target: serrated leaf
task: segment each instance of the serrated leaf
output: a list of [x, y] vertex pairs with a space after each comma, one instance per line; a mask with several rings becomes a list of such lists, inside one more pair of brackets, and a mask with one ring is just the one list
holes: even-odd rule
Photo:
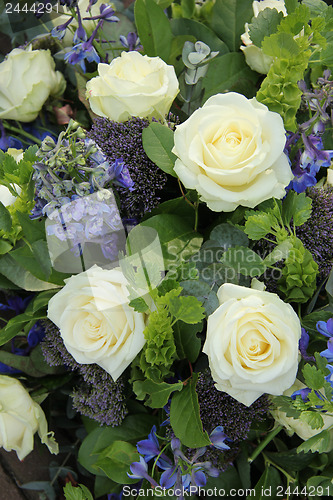
[[219, 305], [219, 302], [216, 294], [211, 288], [208, 283], [201, 280], [186, 280], [180, 282], [180, 286], [183, 288], [182, 295], [195, 296], [202, 304], [204, 308], [207, 315], [208, 316], [214, 312]]
[[180, 440], [183, 445], [192, 448], [197, 448], [209, 445], [211, 443], [209, 438], [207, 432], [203, 432], [202, 421], [201, 423], [199, 406], [197, 394], [195, 389], [198, 375], [194, 373], [191, 379], [181, 392], [174, 394], [171, 401], [170, 412], [170, 423], [175, 434]]
[[273, 214], [264, 212], [253, 213], [251, 212], [247, 212], [245, 226], [244, 230], [250, 239], [254, 240], [258, 240], [265, 237], [269, 233], [271, 232], [272, 227], [276, 222], [276, 218]]
[[163, 408], [167, 403], [169, 399], [171, 394], [176, 391], [181, 391], [183, 388], [183, 383], [181, 382], [170, 384], [165, 382], [157, 383], [151, 380], [146, 380], [144, 381], [135, 381], [133, 384], [133, 389], [139, 400], [143, 400], [147, 395], [149, 396], [145, 404], [153, 408]]
[[315, 390], [319, 390], [322, 388], [325, 381], [324, 374], [314, 366], [307, 363], [304, 367], [302, 371], [304, 377], [305, 385], [311, 389]]
[[312, 199], [304, 194], [306, 193], [302, 193], [297, 195], [294, 203], [295, 205], [293, 213], [293, 222], [295, 226], [301, 226], [310, 218], [312, 210]]
[[134, 308], [134, 310], [138, 312], [143, 313], [147, 312], [149, 308], [148, 307], [147, 303], [145, 301], [141, 296], [130, 301], [129, 305]]
[[268, 266], [287, 258], [290, 251], [293, 247], [292, 242], [288, 239], [287, 239], [275, 247], [271, 253], [267, 255], [264, 259], [264, 264]]
[[196, 297], [190, 296], [182, 296], [178, 297], [171, 297], [168, 303], [169, 310], [172, 316], [176, 319], [188, 324], [195, 324], [200, 322], [204, 317], [204, 309], [200, 301]]
[[92, 495], [86, 486], [79, 484], [75, 487], [70, 483], [67, 483], [63, 490], [66, 500], [93, 500], [93, 496]]
[[297, 449], [297, 453], [303, 452], [307, 454], [310, 450], [313, 453], [317, 452], [322, 453], [329, 451], [330, 441], [330, 433], [326, 430], [324, 430], [319, 433], [303, 442]]
[[16, 212], [18, 219], [23, 231], [25, 237], [30, 244], [31, 244], [39, 240], [45, 240], [46, 236], [45, 235], [45, 221], [34, 220], [30, 219], [29, 215], [21, 212]]
[[148, 157], [162, 170], [168, 174], [177, 177], [173, 169], [177, 157], [171, 151], [174, 145], [174, 132], [166, 126], [159, 123], [154, 122], [142, 131], [142, 141], [144, 149]]
[[323, 427], [324, 423], [323, 419], [320, 413], [313, 411], [303, 411], [300, 416], [299, 419], [307, 424], [313, 429], [318, 429], [322, 427]]
[[225, 252], [221, 260], [223, 264], [227, 265], [235, 270], [237, 274], [241, 274], [252, 277], [259, 276], [264, 273], [266, 267], [262, 258], [256, 253], [252, 250], [246, 247], [237, 247], [230, 248]]
[[283, 18], [283, 13], [277, 11], [277, 9], [268, 7], [263, 10], [259, 12], [258, 16], [254, 17], [249, 25], [249, 32], [250, 38], [253, 44], [260, 48], [265, 36], [269, 36], [272, 34], [276, 33], [278, 26]]
[[12, 220], [9, 212], [0, 200], [0, 230], [2, 230], [5, 232], [9, 232], [12, 226]]
[[275, 33], [269, 37], [265, 38], [262, 44], [262, 49], [264, 53], [270, 56], [279, 58], [280, 59], [290, 59], [296, 57], [300, 53], [300, 49], [294, 39], [292, 34], [288, 33]]

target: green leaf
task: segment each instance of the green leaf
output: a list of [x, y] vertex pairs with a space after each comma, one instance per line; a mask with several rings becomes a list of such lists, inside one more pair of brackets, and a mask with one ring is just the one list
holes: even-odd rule
[[312, 210], [312, 199], [304, 194], [306, 193], [300, 193], [302, 194], [296, 195], [294, 212], [293, 213], [293, 222], [295, 226], [301, 226], [310, 218]]
[[276, 10], [278, 9], [266, 7], [264, 10], [260, 11], [257, 17], [253, 17], [251, 24], [249, 24], [249, 32], [250, 38], [253, 44], [260, 48], [265, 36], [269, 36], [277, 31], [277, 27], [280, 23], [283, 17], [283, 13]]
[[146, 380], [144, 381], [135, 381], [133, 384], [133, 389], [139, 400], [143, 400], [148, 394], [149, 398], [145, 404], [153, 408], [163, 408], [167, 403], [169, 399], [172, 392], [179, 391], [183, 390], [183, 383], [181, 382], [170, 384], [164, 382], [160, 383], [157, 383], [151, 380]]
[[325, 379], [323, 372], [317, 369], [316, 366], [306, 363], [302, 371], [304, 378], [305, 385], [311, 389], [316, 390], [320, 390], [323, 386]]
[[[34, 366], [30, 357], [13, 354], [0, 349], [0, 362], [19, 370], [26, 374], [31, 376], [37, 378], [45, 376], [45, 373], [44, 373]], [[2, 339], [2, 335], [0, 338]]]
[[302, 4], [308, 7], [310, 11], [312, 17], [316, 16], [320, 16], [324, 14], [327, 10], [329, 7], [325, 1], [321, 0], [302, 0]]
[[23, 231], [25, 237], [30, 244], [31, 244], [39, 240], [45, 240], [46, 236], [45, 235], [45, 222], [43, 221], [30, 219], [29, 215], [21, 212], [16, 212], [18, 219]]
[[180, 320], [188, 324], [195, 324], [200, 322], [204, 317], [204, 309], [202, 305], [196, 297], [192, 296], [181, 296], [179, 297], [171, 297], [168, 303], [169, 310], [171, 314], [176, 320]]
[[319, 433], [303, 442], [297, 449], [297, 453], [303, 452], [307, 454], [310, 450], [313, 453], [317, 452], [324, 453], [330, 451], [330, 433], [326, 430], [324, 430]]
[[187, 324], [179, 321], [174, 325], [174, 338], [176, 346], [178, 358], [181, 360], [183, 359], [187, 359], [193, 364], [197, 359], [201, 349], [201, 341], [196, 334], [202, 330], [202, 322], [194, 325]]
[[288, 239], [287, 239], [281, 243], [274, 248], [271, 253], [267, 255], [264, 259], [264, 265], [269, 266], [270, 266], [282, 260], [287, 258], [290, 251], [293, 247], [292, 242]]
[[252, 3], [247, 0], [216, 0], [212, 10], [212, 16], [211, 27], [215, 32], [227, 45], [230, 51], [235, 52], [238, 50], [241, 43], [240, 37], [245, 31], [244, 26], [245, 22], [250, 22], [253, 15]]
[[195, 0], [181, 0], [181, 5], [182, 13], [184, 18], [190, 18], [193, 16], [195, 9]]
[[144, 149], [148, 157], [162, 170], [168, 174], [177, 177], [173, 169], [177, 157], [171, 151], [174, 145], [174, 132], [166, 126], [159, 123], [154, 122], [142, 131], [142, 141]]
[[11, 256], [11, 255], [7, 254], [0, 258], [0, 273], [2, 274], [12, 282], [19, 287], [25, 290], [30, 291], [39, 291], [57, 288], [59, 287], [55, 284], [44, 281], [37, 278], [22, 266]]
[[237, 274], [241, 274], [252, 277], [259, 276], [264, 273], [266, 267], [262, 258], [256, 253], [252, 250], [246, 247], [236, 246], [237, 247], [230, 248], [226, 251], [221, 259], [222, 263], [235, 270]]
[[202, 41], [208, 45], [212, 51], [219, 51], [220, 55], [227, 53], [229, 50], [226, 44], [210, 29], [206, 26], [200, 22], [190, 19], [181, 18], [179, 19], [171, 19], [171, 27], [173, 35], [177, 36], [188, 35], [193, 36], [198, 41]]
[[281, 483], [279, 472], [272, 466], [268, 465], [259, 480], [255, 487], [255, 493], [253, 497], [251, 492], [251, 495], [246, 498], [251, 498], [255, 500], [266, 500], [268, 496], [272, 500], [279, 497], [277, 497], [277, 488]]
[[242, 246], [248, 246], [249, 241], [245, 233], [241, 230], [227, 223], [223, 223], [214, 227], [210, 234], [210, 239], [218, 242], [220, 246], [226, 250], [237, 245]]
[[258, 240], [265, 237], [272, 230], [272, 226], [276, 223], [276, 218], [273, 214], [264, 212], [254, 212], [250, 211], [246, 213], [246, 220], [244, 230], [250, 239], [254, 240]]
[[324, 311], [319, 310], [307, 315], [306, 316], [302, 318], [301, 322], [303, 327], [307, 330], [308, 333], [314, 334], [318, 334], [318, 332], [316, 328], [316, 325], [318, 321], [325, 321], [325, 322], [333, 316], [332, 312]]
[[9, 212], [0, 200], [0, 228], [5, 232], [9, 232], [12, 226], [12, 220]]
[[130, 301], [129, 305], [134, 308], [134, 310], [138, 312], [143, 313], [147, 312], [149, 309], [147, 304], [143, 298], [141, 296]]
[[207, 73], [203, 80], [204, 94], [203, 103], [210, 97], [217, 94], [228, 91], [240, 91], [248, 97], [252, 97], [256, 91], [255, 85], [257, 78], [257, 73], [251, 70], [245, 61], [244, 55], [240, 52], [229, 52], [231, 53], [226, 53], [212, 60], [209, 64]]
[[170, 408], [170, 420], [172, 428], [175, 434], [185, 446], [192, 448], [197, 448], [209, 445], [210, 441], [207, 432], [203, 432], [202, 421], [201, 423], [199, 406], [197, 394], [195, 389], [198, 375], [194, 373], [191, 379], [182, 391], [173, 395]]
[[165, 267], [167, 269], [171, 269], [177, 266], [197, 252], [201, 246], [203, 239], [200, 234], [193, 230], [190, 224], [184, 220], [181, 216], [170, 214], [162, 214], [151, 217], [140, 224], [140, 226], [146, 227], [150, 227], [156, 230], [161, 244]]
[[265, 450], [265, 455], [272, 461], [285, 470], [290, 471], [294, 471], [296, 472], [302, 470], [312, 462], [313, 458], [312, 454], [301, 453], [297, 453], [296, 449], [292, 449], [287, 451], [271, 452]]
[[11, 244], [8, 242], [4, 240], [0, 240], [0, 255], [3, 255], [7, 253], [13, 248]]
[[289, 59], [295, 57], [300, 53], [300, 49], [293, 37], [292, 33], [275, 33], [269, 37], [265, 38], [262, 44], [262, 49], [264, 53], [270, 56], [279, 58], [280, 59]]
[[323, 419], [320, 413], [319, 413], [315, 411], [303, 411], [300, 416], [299, 419], [307, 424], [313, 429], [318, 429], [323, 427], [324, 423]]
[[141, 439], [146, 439], [152, 427], [156, 422], [156, 418], [150, 415], [137, 413], [136, 415], [127, 416], [119, 427], [99, 427], [92, 431], [83, 441], [80, 447], [78, 455], [79, 463], [91, 473], [95, 475], [105, 476], [104, 472], [100, 470], [96, 470], [93, 466], [98, 459], [99, 453], [117, 440], [124, 440], [135, 443]]
[[297, 7], [299, 4], [298, 5], [298, 0], [285, 0], [285, 4], [286, 10], [288, 14], [288, 15], [292, 13]]
[[170, 24], [168, 19], [161, 8], [152, 0], [136, 0], [134, 8], [135, 17], [135, 21], [139, 36], [145, 52], [150, 57], [158, 56], [167, 63], [171, 48], [172, 34]]
[[32, 308], [32, 312], [35, 313], [38, 311], [47, 307], [50, 300], [57, 291], [58, 290], [47, 290], [45, 291], [40, 293], [36, 295], [31, 303]]
[[135, 447], [131, 444], [124, 441], [114, 441], [111, 445], [106, 448], [100, 455], [97, 461], [94, 465], [95, 468], [100, 468], [112, 480], [118, 483], [133, 483], [137, 482], [137, 479], [132, 479], [128, 477], [127, 473], [130, 472], [130, 465], [134, 462], [138, 462], [140, 457]]
[[16, 262], [33, 275], [37, 278], [46, 282], [49, 278], [51, 273], [51, 263], [47, 246], [46, 242], [44, 240], [40, 240], [32, 243], [32, 249], [31, 251], [27, 244], [23, 246], [12, 251], [10, 255]]
[[202, 304], [205, 310], [207, 316], [213, 313], [219, 305], [219, 302], [216, 294], [206, 282], [201, 280], [186, 280], [180, 282], [181, 287], [183, 288], [182, 295], [191, 295], [196, 297]]
[[82, 484], [78, 484], [75, 488], [71, 483], [67, 483], [63, 490], [66, 500], [94, 500], [92, 495], [88, 489], [87, 487]]

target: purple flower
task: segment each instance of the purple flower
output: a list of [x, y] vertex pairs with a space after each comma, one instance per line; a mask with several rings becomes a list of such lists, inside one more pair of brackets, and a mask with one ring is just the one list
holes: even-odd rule
[[79, 43], [74, 46], [69, 52], [65, 54], [64, 59], [66, 61], [70, 64], [74, 65], [79, 64], [83, 72], [86, 72], [85, 58], [89, 62], [94, 62], [99, 63], [100, 59], [95, 49], [92, 44], [89, 38], [89, 41]]
[[326, 358], [327, 359], [329, 363], [333, 362], [333, 337], [332, 337], [328, 340], [327, 345], [327, 349], [321, 352], [320, 353], [321, 356]]
[[136, 446], [139, 453], [143, 455], [146, 462], [150, 461], [153, 458], [157, 456], [160, 452], [159, 444], [158, 440], [156, 436], [156, 426], [154, 425], [151, 430], [151, 431], [148, 436], [148, 439], [142, 440], [138, 442]]
[[301, 330], [301, 337], [299, 341], [299, 349], [303, 358], [307, 361], [315, 361], [315, 359], [313, 356], [309, 356], [307, 353], [307, 349], [309, 342], [309, 335], [303, 327]]
[[33, 327], [30, 330], [27, 337], [28, 345], [29, 343], [30, 348], [33, 348], [37, 346], [43, 339], [45, 335], [45, 330], [38, 320]]
[[102, 4], [100, 6], [100, 14], [95, 16], [83, 18], [85, 20], [104, 20], [108, 22], [118, 22], [119, 18], [118, 17], [114, 15], [114, 11], [110, 5]]
[[331, 337], [333, 337], [333, 318], [331, 318], [326, 322], [322, 321], [318, 321], [316, 325], [317, 331], [323, 335], [330, 338]]
[[128, 477], [135, 479], [147, 479], [153, 487], [154, 486], [158, 486], [158, 484], [154, 479], [149, 476], [148, 471], [148, 467], [143, 457], [140, 457], [140, 462], [134, 462], [130, 465], [130, 469], [132, 473], [132, 474], [127, 473]]
[[63, 24], [61, 25], [59, 25], [53, 28], [51, 32], [51, 36], [52, 36], [59, 39], [59, 40], [63, 39], [66, 33], [66, 30], [70, 23], [72, 22], [73, 18], [72, 16], [71, 18]]
[[160, 484], [162, 487], [167, 489], [173, 487], [177, 479], [177, 474], [178, 466], [176, 465], [165, 470], [162, 474], [160, 478]]
[[140, 43], [140, 39], [139, 38], [135, 32], [129, 32], [127, 36], [127, 37], [121, 34], [119, 38], [122, 45], [130, 51], [134, 50], [139, 51], [142, 47]]
[[307, 402], [308, 400], [308, 396], [311, 392], [311, 389], [307, 388], [303, 388], [296, 391], [295, 390], [291, 396], [291, 399], [295, 400], [298, 395], [302, 397], [303, 402]]
[[231, 448], [227, 445], [226, 445], [224, 441], [228, 439], [228, 438], [224, 432], [224, 431], [222, 426], [217, 426], [212, 432], [210, 435], [210, 439], [214, 447], [221, 450], [227, 450]]

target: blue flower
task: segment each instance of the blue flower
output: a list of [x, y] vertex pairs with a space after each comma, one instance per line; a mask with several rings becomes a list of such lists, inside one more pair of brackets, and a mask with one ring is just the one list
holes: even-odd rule
[[299, 349], [302, 356], [306, 361], [315, 361], [315, 359], [313, 356], [309, 356], [307, 353], [307, 349], [309, 342], [309, 335], [303, 327], [301, 330], [301, 337], [299, 341]]
[[28, 345], [29, 343], [30, 348], [33, 348], [37, 346], [43, 339], [45, 335], [45, 330], [38, 321], [37, 321], [33, 327], [30, 330], [27, 337]]
[[89, 62], [94, 62], [99, 63], [100, 59], [95, 49], [89, 39], [88, 41], [82, 42], [75, 45], [69, 52], [65, 54], [64, 59], [70, 64], [74, 65], [79, 64], [83, 72], [86, 72], [85, 58]]
[[318, 321], [316, 325], [317, 331], [323, 335], [330, 338], [331, 337], [333, 337], [333, 318], [331, 318], [326, 322], [322, 321]]
[[122, 35], [121, 34], [119, 38], [122, 45], [130, 51], [136, 50], [137, 51], [141, 49], [142, 47], [140, 43], [140, 39], [139, 38], [135, 32], [129, 32], [127, 36]]
[[328, 340], [327, 345], [327, 349], [321, 352], [320, 353], [321, 356], [326, 358], [329, 363], [332, 363], [333, 361], [333, 337], [332, 337]]
[[154, 425], [151, 430], [151, 431], [148, 436], [148, 439], [142, 440], [138, 442], [136, 446], [139, 453], [143, 455], [146, 462], [150, 461], [150, 460], [158, 455], [159, 455], [160, 451], [159, 444], [158, 440], [156, 436], [156, 426]]
[[228, 440], [228, 438], [224, 432], [223, 427], [221, 426], [217, 426], [212, 432], [210, 435], [210, 439], [214, 447], [220, 450], [227, 450], [231, 448], [223, 441]]
[[134, 462], [130, 465], [130, 469], [132, 473], [132, 474], [127, 473], [128, 477], [132, 478], [133, 479], [146, 479], [154, 486], [158, 486], [158, 484], [154, 479], [149, 476], [148, 471], [148, 467], [143, 457], [140, 457], [140, 462]]

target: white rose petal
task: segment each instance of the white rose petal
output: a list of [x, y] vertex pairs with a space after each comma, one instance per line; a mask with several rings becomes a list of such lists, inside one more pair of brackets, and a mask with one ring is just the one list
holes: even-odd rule
[[47, 445], [51, 453], [58, 454], [58, 446], [53, 437], [47, 430], [47, 423], [45, 415], [40, 406], [32, 399], [27, 391], [19, 381], [9, 376], [0, 375], [0, 447], [2, 447], [7, 451], [16, 451], [18, 457], [21, 461], [33, 450], [34, 442], [34, 435], [37, 431], [42, 442]]
[[294, 383], [298, 366], [298, 342], [301, 335], [301, 326], [297, 315], [289, 304], [284, 303], [277, 295], [260, 290], [243, 287], [231, 284], [225, 284], [220, 287], [218, 294], [220, 305], [213, 314], [209, 316], [207, 326], [207, 335], [203, 350], [207, 354], [212, 375], [218, 390], [225, 392], [244, 404], [249, 405], [264, 393], [279, 395]]
[[35, 119], [47, 99], [51, 95], [57, 96], [62, 94], [66, 86], [64, 78], [61, 73], [55, 70], [55, 64], [49, 50], [32, 50], [31, 45], [28, 50], [18, 49], [13, 49], [5, 60], [0, 65], [0, 119], [11, 119], [23, 122], [29, 122]]
[[207, 100], [203, 107], [198, 109], [183, 123], [175, 128], [173, 152], [178, 156], [174, 170], [187, 189], [196, 189], [209, 208], [214, 211], [232, 211], [240, 205], [252, 208], [271, 197], [282, 198], [285, 193], [285, 188], [293, 178], [292, 172], [287, 157], [283, 152], [285, 144], [285, 132], [281, 116], [277, 113], [271, 112], [254, 98], [250, 100], [240, 94], [232, 93], [214, 95]]
[[127, 281], [120, 269], [105, 270], [97, 266], [94, 266], [87, 271], [73, 276], [67, 280], [64, 288], [49, 300], [48, 316], [59, 328], [67, 350], [78, 363], [85, 364], [96, 363], [111, 375], [114, 381], [118, 378], [141, 350], [146, 341], [143, 334], [145, 326], [145, 320], [144, 315], [135, 311], [129, 304], [127, 285]]
[[173, 66], [168, 66], [161, 58], [144, 56], [135, 51], [122, 52], [121, 56], [112, 60], [110, 64], [99, 63], [98, 68], [99, 76], [92, 79], [87, 83], [87, 95], [93, 112], [100, 116], [116, 121], [124, 121], [132, 116], [163, 119], [168, 112], [172, 103], [179, 91], [178, 81]]
[[[319, 433], [333, 426], [333, 416], [321, 413], [324, 422], [323, 427], [317, 429], [313, 429], [310, 425], [303, 421], [286, 416], [286, 413], [280, 410], [276, 409], [271, 411], [272, 415], [277, 423], [284, 426], [287, 432], [291, 435], [295, 432], [299, 437], [305, 441], [309, 439]], [[287, 390], [283, 394], [286, 396], [290, 396], [296, 391], [302, 389], [306, 387], [303, 383], [296, 379], [294, 384]], [[333, 448], [333, 427], [329, 431], [330, 440], [328, 446], [325, 452], [330, 452]]]

